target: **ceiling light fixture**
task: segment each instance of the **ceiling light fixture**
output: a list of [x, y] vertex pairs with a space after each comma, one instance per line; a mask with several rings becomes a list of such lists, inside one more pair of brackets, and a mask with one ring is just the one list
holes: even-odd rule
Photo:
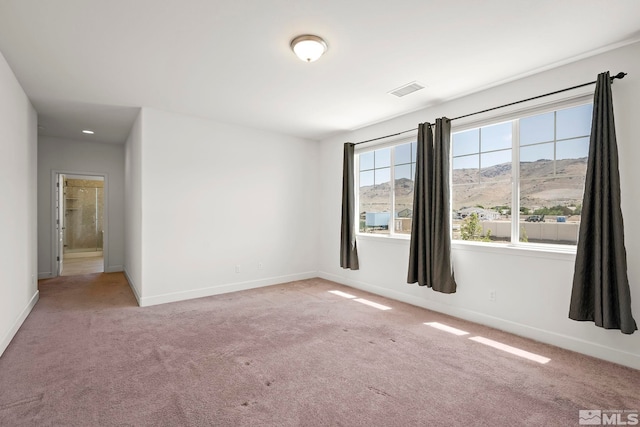
[[93, 134], [96, 132], [89, 130], [82, 130], [82, 133], [89, 134]]
[[301, 35], [296, 37], [291, 41], [290, 46], [294, 53], [302, 60], [306, 62], [313, 62], [320, 58], [328, 49], [327, 43], [320, 37], [315, 35]]

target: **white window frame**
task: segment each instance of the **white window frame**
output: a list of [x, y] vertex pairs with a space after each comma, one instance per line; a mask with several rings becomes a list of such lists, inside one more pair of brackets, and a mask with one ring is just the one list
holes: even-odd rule
[[[452, 127], [451, 134], [507, 122], [512, 122], [512, 177], [511, 181], [512, 191], [512, 203], [511, 212], [520, 213], [520, 169], [519, 120], [527, 117], [593, 103], [593, 94], [582, 94], [566, 99], [549, 102], [536, 106], [511, 112], [506, 114], [496, 115], [479, 120], [458, 124]], [[514, 216], [512, 214], [511, 229], [511, 241], [507, 243], [503, 242], [483, 242], [459, 240], [451, 240], [453, 246], [465, 245], [482, 246], [494, 248], [502, 247], [538, 250], [550, 252], [569, 253], [576, 253], [577, 245], [520, 242], [520, 222], [513, 220]], [[453, 183], [451, 183], [450, 192], [450, 203], [453, 199]], [[452, 164], [453, 154], [451, 154], [450, 165]], [[449, 172], [453, 172], [452, 167]]]
[[395, 208], [395, 181], [395, 150], [390, 150], [390, 182], [391, 194], [390, 201], [391, 213], [388, 227], [389, 233], [361, 233], [359, 224], [360, 218], [360, 155], [366, 153], [386, 148], [390, 148], [410, 143], [414, 143], [418, 140], [416, 136], [408, 137], [405, 136], [387, 141], [383, 143], [368, 145], [364, 145], [361, 147], [355, 146], [354, 160], [355, 202], [357, 223], [355, 226], [356, 236], [361, 237], [365, 236], [366, 238], [370, 237], [374, 238], [410, 240], [410, 234], [395, 232], [394, 214]]
[[[451, 134], [476, 128], [510, 121], [548, 112], [569, 108], [593, 102], [593, 91], [588, 88], [584, 88], [567, 97], [562, 95], [550, 96], [547, 102], [541, 101], [536, 104], [521, 108], [514, 106], [482, 114], [482, 119], [478, 119], [474, 116], [452, 122]], [[497, 243], [473, 241], [455, 240], [451, 239], [452, 249], [461, 250], [480, 250], [500, 253], [506, 250], [516, 250], [526, 256], [556, 257], [561, 256], [573, 257], [576, 252], [577, 245], [570, 245], [535, 243], [514, 241], [514, 235], [519, 236], [519, 223], [512, 221], [512, 237], [510, 243]], [[391, 243], [395, 242], [406, 244], [410, 241], [410, 234], [397, 234], [390, 226], [390, 232], [386, 234], [362, 233], [359, 228], [360, 200], [359, 191], [360, 185], [359, 180], [360, 176], [359, 155], [363, 153], [417, 141], [417, 136], [405, 137], [407, 136], [388, 140], [382, 143], [375, 142], [363, 144], [355, 147], [354, 172], [356, 217], [358, 221], [355, 228], [355, 232], [358, 239], [369, 239]], [[518, 167], [512, 170], [512, 213], [516, 205], [519, 213], [520, 204], [519, 197], [519, 146], [519, 134], [518, 121], [511, 132], [518, 137], [512, 140], [512, 161], [518, 161]], [[394, 154], [392, 150], [390, 179], [394, 182]], [[395, 208], [395, 191], [392, 191], [391, 206]], [[450, 166], [450, 175], [453, 171], [451, 167], [453, 155], [451, 149]], [[452, 179], [450, 179], [451, 185], [449, 190], [452, 197]], [[452, 212], [451, 197], [449, 211]], [[452, 228], [449, 235], [452, 236]]]

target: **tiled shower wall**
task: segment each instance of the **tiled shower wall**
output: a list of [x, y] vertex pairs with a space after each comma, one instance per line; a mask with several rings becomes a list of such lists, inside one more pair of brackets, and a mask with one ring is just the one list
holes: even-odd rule
[[100, 251], [103, 245], [103, 239], [104, 185], [103, 181], [79, 179], [66, 179], [65, 184], [65, 238], [64, 243], [66, 252], [77, 252]]

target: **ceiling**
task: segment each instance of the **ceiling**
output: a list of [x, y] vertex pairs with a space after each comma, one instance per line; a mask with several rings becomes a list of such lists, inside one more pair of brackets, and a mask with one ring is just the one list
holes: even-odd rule
[[[149, 107], [317, 140], [503, 83], [631, 41], [640, 40], [640, 0], [543, 0], [529, 1], [495, 0], [320, 0], [0, 0], [0, 49], [38, 112], [40, 135], [123, 143], [140, 107]], [[330, 46], [327, 53], [315, 63], [304, 63], [295, 57], [288, 46], [291, 39], [305, 32], [322, 36]], [[401, 98], [390, 95], [390, 91], [415, 80], [427, 87]], [[95, 131], [94, 136], [80, 133], [87, 128]]]

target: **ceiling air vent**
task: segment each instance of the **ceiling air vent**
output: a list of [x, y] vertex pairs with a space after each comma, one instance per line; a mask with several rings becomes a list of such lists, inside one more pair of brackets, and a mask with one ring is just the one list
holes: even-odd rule
[[406, 84], [387, 93], [389, 93], [398, 97], [402, 97], [411, 93], [415, 92], [424, 88], [425, 86], [417, 82], [413, 82]]

